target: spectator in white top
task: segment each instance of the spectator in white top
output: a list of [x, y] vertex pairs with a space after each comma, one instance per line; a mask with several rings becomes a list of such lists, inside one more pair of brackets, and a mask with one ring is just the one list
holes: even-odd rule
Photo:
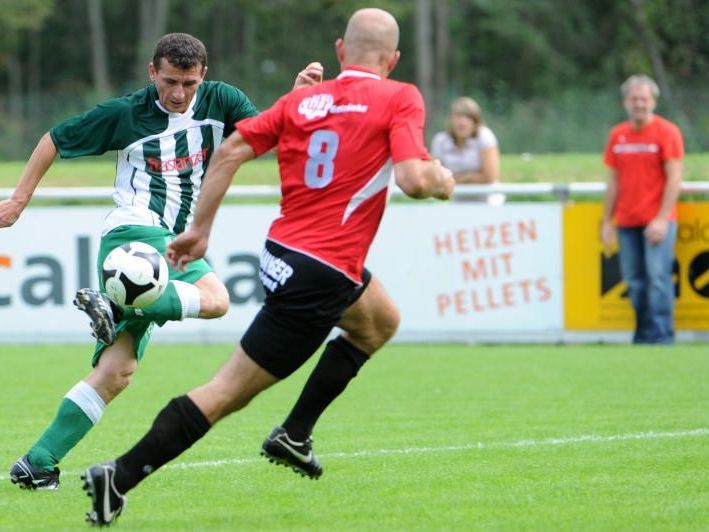
[[451, 170], [457, 183], [489, 184], [497, 182], [499, 177], [499, 151], [497, 139], [492, 131], [483, 122], [479, 105], [471, 97], [460, 97], [452, 102], [448, 119], [447, 131], [436, 133], [433, 139], [431, 149], [431, 155], [441, 161], [443, 165]]

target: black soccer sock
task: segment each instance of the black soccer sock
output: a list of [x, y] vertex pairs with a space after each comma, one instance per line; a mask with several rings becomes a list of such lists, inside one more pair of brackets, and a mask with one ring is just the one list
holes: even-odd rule
[[331, 402], [344, 391], [350, 380], [354, 378], [364, 363], [369, 359], [368, 355], [347, 341], [341, 335], [329, 343], [305, 385], [298, 400], [282, 426], [294, 441], [304, 441], [312, 432], [314, 426], [319, 417]]
[[208, 420], [195, 404], [186, 394], [179, 397], [172, 399], [156, 418], [151, 428], [139, 442], [130, 450], [116, 460], [116, 469], [115, 482], [116, 488], [120, 493], [125, 493], [134, 487], [151, 473], [179, 455], [204, 436], [211, 426]]

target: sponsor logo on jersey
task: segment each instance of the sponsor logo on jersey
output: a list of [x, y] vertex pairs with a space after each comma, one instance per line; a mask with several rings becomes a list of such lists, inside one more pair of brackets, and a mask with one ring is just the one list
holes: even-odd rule
[[163, 160], [153, 157], [147, 157], [147, 169], [150, 171], [154, 171], [163, 173], [171, 171], [183, 171], [204, 163], [207, 159], [207, 154], [212, 146], [208, 146], [194, 154], [167, 160]]
[[366, 105], [358, 104], [345, 104], [340, 106], [333, 105], [329, 110], [331, 114], [341, 113], [356, 112], [363, 113], [367, 112], [368, 108]]
[[362, 113], [366, 113], [368, 109], [367, 105], [349, 103], [341, 105], [334, 105], [334, 100], [331, 94], [317, 94], [305, 98], [301, 101], [298, 107], [298, 112], [303, 115], [309, 120], [317, 118], [323, 118], [329, 113], [334, 114], [355, 112]]
[[649, 144], [639, 143], [627, 143], [623, 144], [615, 144], [611, 150], [615, 153], [657, 153], [659, 150], [659, 146], [653, 143]]
[[298, 107], [298, 112], [303, 115], [309, 120], [316, 118], [320, 118], [325, 117], [332, 106], [334, 102], [332, 95], [328, 94], [317, 94], [305, 98], [301, 101]]

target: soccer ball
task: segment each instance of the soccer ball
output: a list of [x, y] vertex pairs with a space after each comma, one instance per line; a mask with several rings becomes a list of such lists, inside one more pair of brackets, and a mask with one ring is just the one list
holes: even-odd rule
[[102, 266], [102, 274], [105, 290], [109, 298], [116, 304], [121, 307], [145, 308], [154, 302], [163, 294], [169, 280], [168, 266], [164, 258], [154, 247], [142, 242], [129, 242], [112, 250], [105, 259]]

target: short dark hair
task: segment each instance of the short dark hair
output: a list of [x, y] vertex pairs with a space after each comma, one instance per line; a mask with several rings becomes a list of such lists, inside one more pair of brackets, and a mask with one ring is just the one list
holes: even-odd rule
[[152, 61], [155, 68], [160, 69], [160, 60], [164, 57], [172, 66], [184, 69], [189, 69], [200, 63], [203, 68], [207, 66], [207, 53], [205, 45], [198, 39], [191, 35], [184, 33], [172, 33], [162, 36], [156, 45]]

